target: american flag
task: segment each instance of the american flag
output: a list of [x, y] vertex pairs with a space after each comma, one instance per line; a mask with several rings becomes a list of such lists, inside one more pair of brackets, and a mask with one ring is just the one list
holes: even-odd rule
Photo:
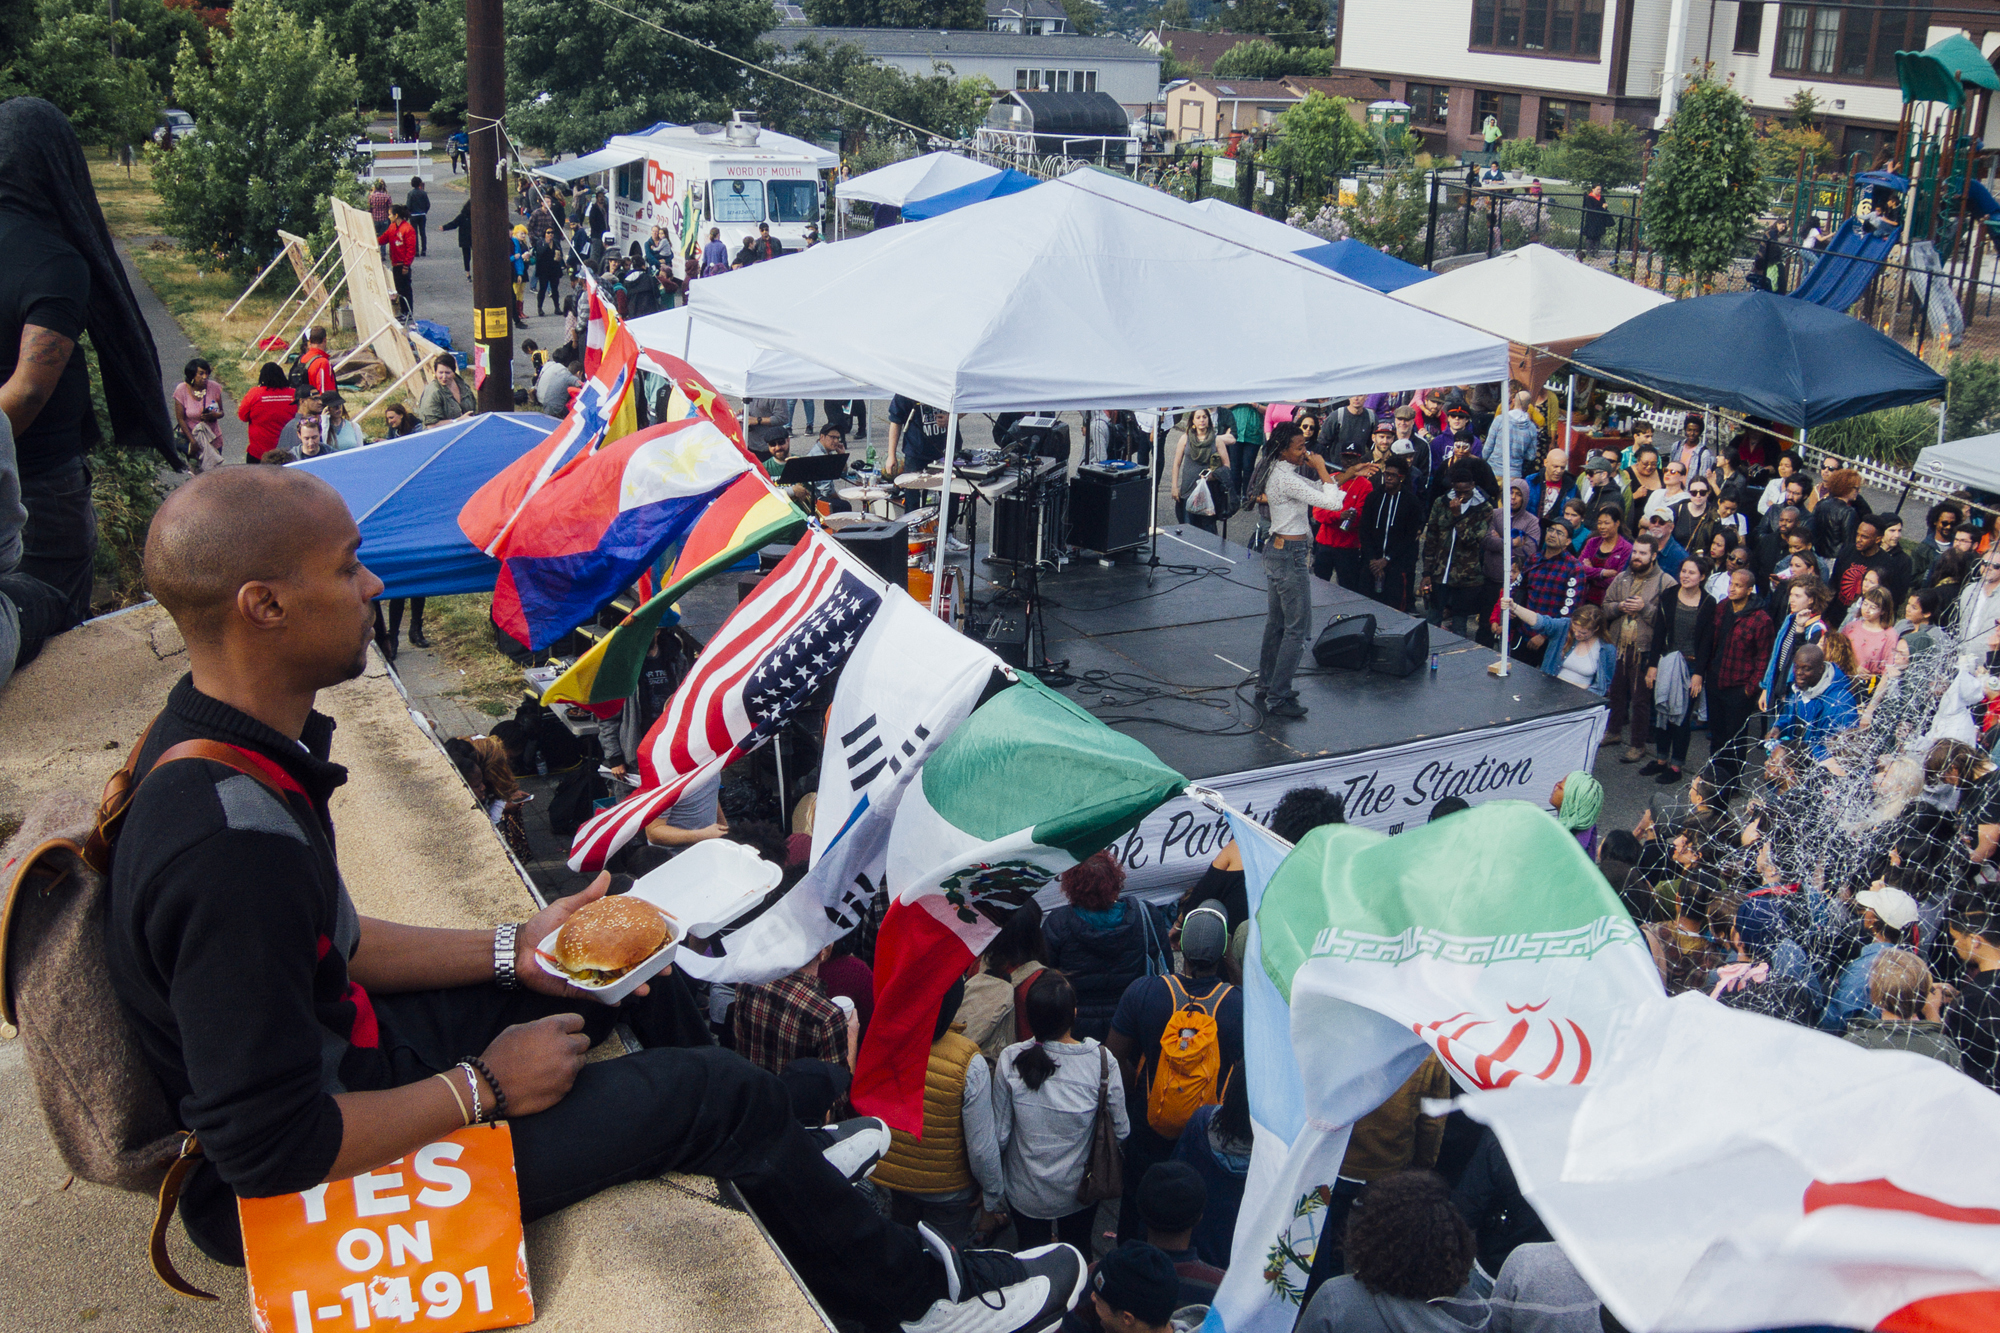
[[685, 790], [766, 742], [846, 662], [881, 607], [882, 595], [876, 581], [815, 528], [721, 626], [640, 746], [641, 791], [589, 820], [574, 837], [569, 866], [579, 872], [593, 872], [648, 823], [666, 812]]

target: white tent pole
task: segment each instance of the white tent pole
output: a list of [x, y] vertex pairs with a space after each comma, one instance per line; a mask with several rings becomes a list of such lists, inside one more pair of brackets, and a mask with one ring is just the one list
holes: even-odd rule
[[942, 483], [939, 522], [935, 552], [930, 609], [934, 615], [938, 614], [942, 603], [945, 567], [949, 562], [947, 547], [949, 520], [952, 515], [952, 492], [957, 444], [957, 414], [954, 406], [948, 409], [947, 442], [942, 464]]
[[1573, 408], [1576, 376], [1573, 370], [1568, 376], [1565, 400], [1565, 413], [1563, 431], [1563, 447], [1566, 467], [1570, 459], [1573, 442]]
[[[1504, 404], [1501, 418], [1505, 431], [1501, 452], [1499, 512], [1503, 545], [1502, 598], [1511, 598], [1513, 587], [1511, 484], [1511, 459], [1515, 424], [1508, 413], [1512, 410], [1510, 403]], [[1510, 649], [1512, 614], [1500, 617], [1498, 676], [1507, 677], [1511, 670]], [[1503, 380], [1503, 394], [1511, 383]]]

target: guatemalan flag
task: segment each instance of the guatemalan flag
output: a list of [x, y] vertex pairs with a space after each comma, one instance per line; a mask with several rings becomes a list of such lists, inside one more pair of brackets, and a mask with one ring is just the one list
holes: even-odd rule
[[570, 869], [592, 873], [655, 818], [667, 812], [685, 791], [763, 744], [849, 660], [890, 593], [880, 580], [817, 529], [809, 529], [793, 550], [734, 611], [713, 636], [640, 746], [641, 791], [589, 820], [573, 838]]
[[875, 959], [876, 1009], [860, 1053], [851, 1097], [857, 1110], [919, 1135], [927, 1054], [944, 993], [984, 949], [1009, 916], [1055, 876], [1110, 844], [1187, 786], [1187, 779], [1161, 763], [1144, 745], [1120, 733], [1028, 675], [985, 700], [931, 755], [901, 799], [889, 837], [886, 870], [891, 903], [878, 936]]
[[[592, 322], [603, 353], [573, 400], [568, 415], [542, 444], [529, 451], [481, 487], [461, 509], [458, 523], [469, 540], [489, 556], [501, 556], [501, 544], [519, 520], [527, 504], [550, 481], [590, 453], [633, 432], [637, 427], [637, 405], [634, 393], [639, 349], [611, 306], [603, 306], [601, 320]], [[594, 283], [591, 289], [593, 314], [599, 311]]]
[[692, 418], [647, 428], [602, 448], [564, 470], [525, 502], [511, 530], [499, 540], [495, 553], [502, 564], [493, 600], [493, 617], [503, 630], [537, 651], [550, 646], [636, 580], [668, 548], [684, 541], [710, 506], [734, 481], [757, 468], [753, 458], [707, 418]]

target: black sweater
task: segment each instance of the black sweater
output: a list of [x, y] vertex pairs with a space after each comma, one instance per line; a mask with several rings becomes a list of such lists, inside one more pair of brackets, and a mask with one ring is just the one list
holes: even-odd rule
[[133, 1022], [145, 1055], [184, 1126], [199, 1135], [207, 1160], [186, 1195], [191, 1229], [203, 1211], [234, 1208], [232, 1194], [267, 1196], [302, 1190], [324, 1180], [342, 1143], [342, 1116], [332, 1093], [392, 1086], [366, 991], [349, 980], [346, 963], [359, 942], [359, 921], [339, 876], [327, 803], [347, 770], [326, 760], [334, 723], [313, 712], [299, 743], [200, 691], [185, 676], [172, 692], [141, 757], [142, 772], [167, 746], [201, 737], [239, 746], [274, 762], [287, 778], [286, 805], [256, 779], [208, 761], [177, 761], [140, 786], [117, 844], [106, 933], [112, 984]]

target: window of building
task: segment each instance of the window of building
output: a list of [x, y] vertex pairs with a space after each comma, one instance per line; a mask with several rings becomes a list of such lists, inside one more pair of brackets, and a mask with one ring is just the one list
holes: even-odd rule
[[1477, 49], [1516, 51], [1532, 54], [1596, 59], [1599, 55], [1602, 35], [1604, 0], [1474, 0], [1470, 47]]
[[1043, 91], [1057, 91], [1056, 81], [1057, 71], [1051, 69], [1042, 71], [1043, 76], [1041, 86]]
[[1085, 84], [1084, 91], [1089, 92], [1097, 91], [1097, 71], [1084, 71]]
[[1019, 90], [1027, 90], [1035, 85], [1030, 80], [1036, 72], [1023, 69], [1017, 69], [1015, 79], [1014, 87]]
[[1504, 138], [1511, 139], [1519, 136], [1520, 95], [1481, 91], [1476, 96], [1473, 130], [1475, 137], [1480, 135], [1489, 116], [1496, 118]]
[[1066, 70], [1055, 71], [1055, 78], [1054, 91], [1061, 92], [1070, 92], [1070, 71]]
[[1412, 110], [1412, 122], [1420, 124], [1442, 124], [1447, 120], [1450, 88], [1446, 86], [1412, 83], [1407, 85], [1403, 100], [1409, 104]]
[[1911, 5], [1907, 0], [1881, 0], [1865, 6], [1782, 4], [1773, 73], [1837, 78], [1848, 81], [1896, 84], [1895, 52], [1920, 47], [1929, 27], [1929, 10]]
[[1762, 0], [1739, 0], [1733, 48], [1736, 53], [1756, 54], [1761, 48], [1761, 33], [1765, 6]]
[[1588, 104], [1548, 99], [1541, 101], [1541, 118], [1538, 140], [1559, 140], [1567, 131], [1573, 114], [1579, 119], [1588, 119]]

